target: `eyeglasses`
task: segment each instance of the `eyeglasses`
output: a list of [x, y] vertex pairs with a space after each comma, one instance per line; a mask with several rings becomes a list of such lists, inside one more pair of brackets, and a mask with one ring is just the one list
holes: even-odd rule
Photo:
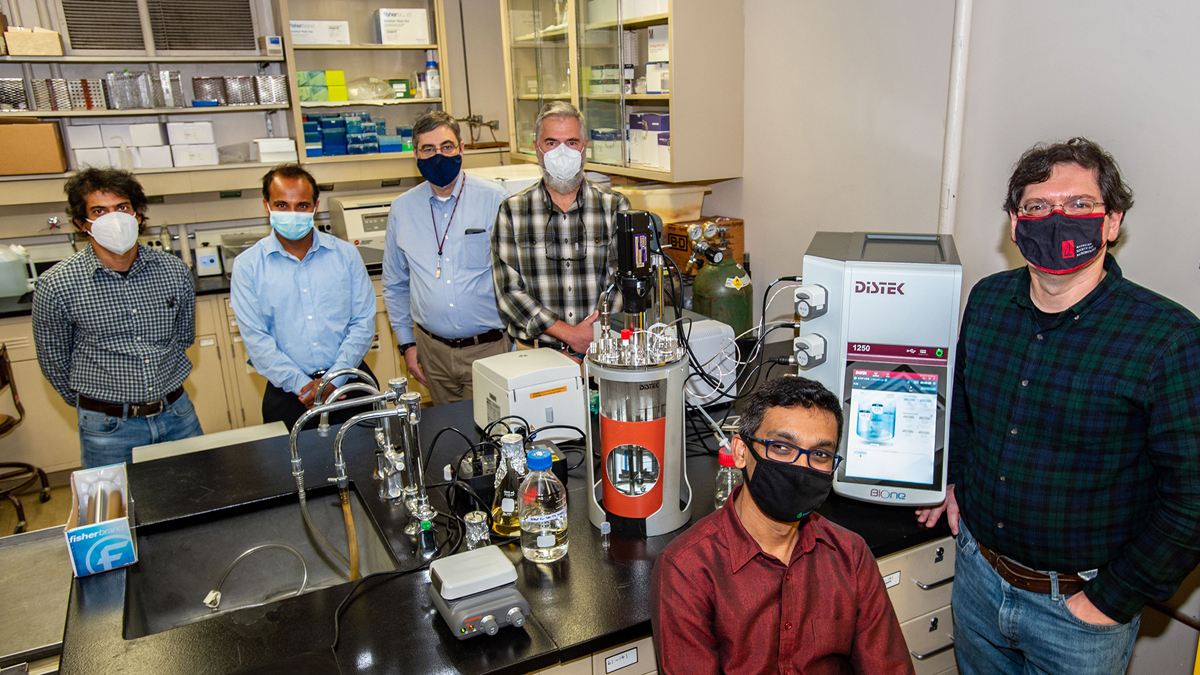
[[806, 456], [808, 466], [813, 469], [825, 473], [833, 473], [840, 464], [843, 458], [837, 454], [818, 450], [807, 450], [788, 442], [771, 439], [762, 439], [747, 435], [741, 435], [744, 439], [753, 442], [764, 444], [766, 458], [779, 463], [792, 464], [796, 463], [801, 456]]
[[1097, 206], [1102, 206], [1104, 202], [1096, 201], [1086, 198], [1074, 198], [1065, 203], [1054, 204], [1038, 199], [1028, 201], [1019, 207], [1020, 215], [1031, 218], [1039, 218], [1049, 216], [1057, 206], [1061, 206], [1065, 214], [1071, 216], [1090, 215]]
[[427, 145], [420, 146], [417, 150], [418, 157], [427, 158], [437, 153], [447, 156], [452, 156], [456, 154], [459, 148], [458, 144], [447, 141], [439, 146]]

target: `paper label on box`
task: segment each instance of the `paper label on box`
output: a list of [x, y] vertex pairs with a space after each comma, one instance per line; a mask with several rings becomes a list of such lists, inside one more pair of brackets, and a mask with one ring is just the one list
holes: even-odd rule
[[901, 572], [897, 572], [883, 577], [885, 588], [891, 588], [898, 585], [901, 579]]
[[607, 674], [634, 664], [638, 663], [638, 650], [636, 646], [630, 649], [605, 659], [605, 673]]
[[348, 21], [306, 21], [294, 20], [289, 22], [289, 26], [294, 44], [350, 44]]
[[74, 563], [76, 576], [84, 576], [122, 567], [136, 562], [136, 555], [132, 543], [127, 518], [73, 529], [67, 535], [71, 556]]
[[392, 9], [382, 8], [377, 11], [378, 33], [381, 44], [397, 45], [414, 44], [429, 44], [428, 21], [425, 9]]
[[660, 25], [648, 27], [648, 49], [647, 62], [666, 62], [670, 60], [669, 54], [668, 25]]

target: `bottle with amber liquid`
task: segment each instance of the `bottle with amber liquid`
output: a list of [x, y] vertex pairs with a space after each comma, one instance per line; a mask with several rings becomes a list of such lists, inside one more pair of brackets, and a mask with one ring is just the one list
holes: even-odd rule
[[492, 531], [503, 537], [513, 537], [519, 535], [520, 529], [518, 510], [521, 483], [527, 473], [526, 458], [524, 450], [524, 439], [521, 435], [509, 433], [500, 438], [501, 452], [500, 461], [497, 465], [495, 483], [495, 493], [492, 506]]

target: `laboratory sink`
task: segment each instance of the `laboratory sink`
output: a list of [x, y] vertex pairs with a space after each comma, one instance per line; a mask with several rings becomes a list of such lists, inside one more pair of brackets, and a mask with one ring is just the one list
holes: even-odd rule
[[[304, 524], [297, 496], [293, 494], [138, 529], [137, 540], [139, 562], [128, 569], [124, 618], [124, 639], [134, 639], [240, 610], [249, 612], [251, 607], [266, 602], [289, 602], [285, 596], [300, 588], [305, 571], [295, 554], [281, 548], [265, 548], [247, 556], [234, 567], [221, 586], [221, 602], [215, 611], [204, 602], [230, 564], [247, 550], [265, 544], [284, 544], [300, 554], [308, 573], [306, 592], [350, 582], [349, 572], [317, 542]], [[359, 551], [359, 567], [362, 575], [398, 569], [398, 563], [352, 485], [350, 500]], [[348, 552], [346, 530], [337, 489], [324, 488], [307, 493], [312, 520], [343, 555]]]

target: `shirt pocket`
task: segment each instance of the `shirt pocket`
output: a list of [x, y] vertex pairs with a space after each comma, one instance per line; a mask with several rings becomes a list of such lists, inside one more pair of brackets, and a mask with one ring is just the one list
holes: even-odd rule
[[835, 656], [849, 657], [855, 633], [855, 620], [844, 618], [828, 618], [816, 617], [808, 621], [805, 633], [808, 637], [808, 648], [801, 647], [804, 651], [808, 651], [812, 654], [811, 662], [815, 664], [824, 659]]
[[491, 267], [491, 260], [490, 233], [486, 231], [469, 231], [464, 236], [463, 242], [464, 252], [464, 266], [468, 269], [486, 269]]

